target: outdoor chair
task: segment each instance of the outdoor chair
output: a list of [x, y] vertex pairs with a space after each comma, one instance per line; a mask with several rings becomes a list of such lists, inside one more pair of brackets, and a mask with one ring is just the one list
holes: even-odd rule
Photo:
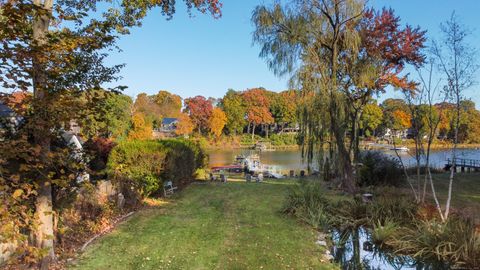
[[263, 182], [263, 174], [261, 173], [259, 173], [256, 179], [257, 184], [258, 183]]
[[251, 174], [247, 174], [246, 177], [246, 182], [251, 182], [252, 180], [252, 175]]
[[166, 197], [167, 197], [174, 194], [174, 192], [178, 187], [173, 186], [173, 185], [172, 181], [168, 181], [166, 182], [165, 182], [163, 187], [164, 191], [165, 198]]
[[227, 178], [224, 174], [220, 174], [220, 178], [221, 182], [227, 182]]

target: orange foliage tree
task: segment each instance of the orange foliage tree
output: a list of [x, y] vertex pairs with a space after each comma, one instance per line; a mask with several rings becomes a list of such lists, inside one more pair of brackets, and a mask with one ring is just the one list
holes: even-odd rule
[[255, 88], [247, 90], [243, 93], [243, 97], [247, 106], [247, 116], [248, 122], [252, 124], [252, 141], [254, 137], [255, 126], [263, 124], [271, 124], [274, 120], [272, 115], [269, 109], [270, 102], [267, 96], [266, 90], [262, 88]]
[[178, 118], [178, 121], [177, 126], [175, 132], [178, 135], [188, 135], [192, 133], [195, 127], [195, 126], [191, 119], [187, 114], [183, 113], [181, 113]]
[[225, 127], [227, 120], [226, 114], [219, 108], [214, 108], [210, 117], [209, 122], [209, 128], [211, 132], [212, 133], [218, 138], [222, 133], [224, 127]]
[[401, 110], [395, 110], [392, 115], [393, 115], [393, 126], [392, 126], [394, 130], [401, 130], [406, 129], [411, 127], [411, 115]]
[[132, 121], [132, 129], [127, 137], [131, 140], [142, 140], [151, 139], [153, 134], [152, 132], [153, 128], [150, 122], [145, 120], [145, 115], [142, 113], [137, 112], [133, 114]]

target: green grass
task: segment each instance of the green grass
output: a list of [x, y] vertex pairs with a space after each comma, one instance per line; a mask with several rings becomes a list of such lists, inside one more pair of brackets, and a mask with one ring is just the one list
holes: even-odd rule
[[311, 228], [283, 215], [279, 211], [284, 200], [286, 189], [294, 183], [286, 180], [281, 182], [269, 181], [259, 184], [255, 183], [233, 182], [225, 184], [193, 184], [180, 193], [169, 205], [159, 208], [144, 210], [138, 213], [111, 233], [89, 247], [72, 268], [77, 269], [337, 269], [332, 264], [321, 262], [322, 249], [315, 244], [316, 234]]
[[[479, 218], [478, 213], [480, 213], [480, 173], [459, 173], [455, 174], [452, 191], [452, 207], [460, 211], [466, 211], [472, 214], [477, 213], [477, 218]], [[433, 177], [436, 189], [438, 190], [438, 196], [440, 201], [444, 204], [447, 198], [449, 179], [449, 173], [443, 173], [441, 174], [434, 174]], [[428, 186], [428, 191], [430, 191], [430, 186]]]

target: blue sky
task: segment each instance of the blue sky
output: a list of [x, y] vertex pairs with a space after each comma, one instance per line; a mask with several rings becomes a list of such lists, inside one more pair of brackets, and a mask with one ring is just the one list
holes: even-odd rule
[[[230, 88], [238, 90], [261, 86], [270, 90], [279, 91], [287, 88], [288, 77], [279, 78], [273, 75], [263, 60], [258, 57], [259, 48], [252, 45], [252, 36], [253, 26], [250, 21], [252, 11], [257, 4], [271, 4], [274, 0], [223, 0], [223, 17], [217, 20], [205, 15], [195, 13], [193, 18], [188, 16], [180, 0], [177, 11], [172, 20], [167, 21], [154, 9], [145, 19], [142, 27], [133, 29], [131, 34], [120, 38], [118, 46], [124, 51], [110, 55], [110, 63], [125, 63], [126, 67], [120, 72], [123, 78], [118, 84], [129, 86], [125, 93], [133, 97], [142, 92], [153, 94], [161, 90], [167, 90], [177, 94], [184, 98], [197, 95], [220, 97]], [[438, 38], [439, 24], [449, 18], [454, 9], [461, 18], [462, 22], [473, 30], [471, 44], [480, 48], [480, 29], [475, 29], [479, 23], [480, 0], [370, 0], [370, 5], [377, 8], [392, 7], [401, 18], [403, 23], [420, 26], [428, 31], [428, 37]], [[480, 84], [469, 90], [466, 95], [480, 105]], [[401, 97], [400, 93], [390, 90], [381, 99], [388, 97]], [[477, 77], [480, 83], [480, 73]]]

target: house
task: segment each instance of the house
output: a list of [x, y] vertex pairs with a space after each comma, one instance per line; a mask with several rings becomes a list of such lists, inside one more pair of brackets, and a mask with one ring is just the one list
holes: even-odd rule
[[165, 132], [171, 132], [175, 131], [176, 128], [178, 123], [178, 119], [176, 118], [163, 118], [162, 123], [160, 129], [160, 131]]
[[24, 118], [20, 116], [15, 113], [11, 108], [4, 104], [0, 102], [0, 140], [6, 132], [10, 131], [11, 132], [15, 132], [16, 128], [20, 125]]

